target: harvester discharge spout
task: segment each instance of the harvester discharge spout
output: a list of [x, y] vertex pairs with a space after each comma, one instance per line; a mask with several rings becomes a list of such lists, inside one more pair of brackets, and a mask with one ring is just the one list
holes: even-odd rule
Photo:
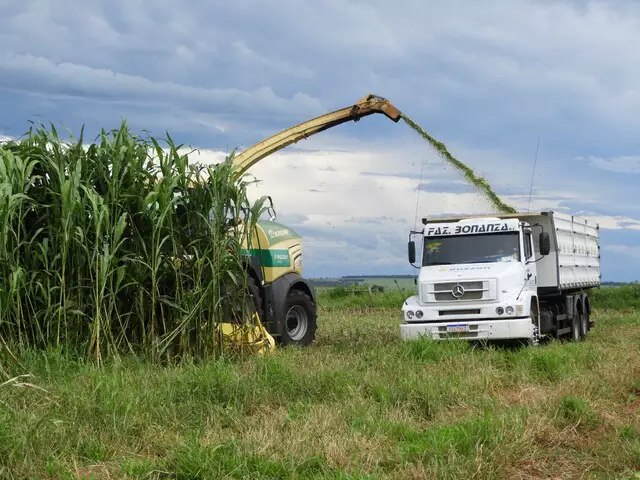
[[361, 118], [373, 114], [380, 113], [397, 123], [402, 116], [401, 112], [385, 98], [370, 93], [352, 105], [314, 118], [279, 132], [259, 142], [234, 156], [233, 163], [238, 167], [236, 175], [240, 176], [256, 163], [271, 154], [289, 145], [333, 127], [349, 121], [357, 121]]

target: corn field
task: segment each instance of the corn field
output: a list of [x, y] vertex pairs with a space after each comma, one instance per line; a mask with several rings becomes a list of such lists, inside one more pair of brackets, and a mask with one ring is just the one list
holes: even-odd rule
[[102, 131], [93, 144], [84, 144], [82, 132], [78, 140], [63, 140], [54, 127], [35, 126], [18, 141], [0, 142], [0, 348], [9, 354], [32, 348], [57, 348], [76, 351], [97, 361], [129, 352], [160, 361], [193, 356], [206, 357], [220, 352], [216, 324], [232, 316], [245, 303], [246, 279], [242, 263], [242, 242], [261, 213], [262, 200], [250, 204], [246, 194], [247, 180], [237, 177], [230, 158], [215, 167], [190, 163], [187, 153], [169, 137], [164, 141], [133, 135], [124, 123], [118, 130]]

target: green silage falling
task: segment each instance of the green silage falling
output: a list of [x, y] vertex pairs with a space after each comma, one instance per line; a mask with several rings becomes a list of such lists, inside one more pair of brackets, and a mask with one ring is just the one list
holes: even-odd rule
[[406, 115], [402, 114], [403, 120], [430, 144], [438, 153], [442, 157], [455, 168], [462, 173], [469, 183], [473, 185], [484, 195], [488, 198], [491, 203], [500, 213], [507, 214], [516, 213], [516, 210], [502, 201], [492, 188], [485, 178], [477, 176], [474, 171], [451, 154], [443, 143], [437, 140], [430, 135], [421, 127]]

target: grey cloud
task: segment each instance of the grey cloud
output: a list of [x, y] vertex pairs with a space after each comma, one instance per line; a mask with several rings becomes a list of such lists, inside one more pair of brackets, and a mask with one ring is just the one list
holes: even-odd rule
[[[286, 224], [290, 224], [291, 226], [303, 224], [309, 219], [309, 215], [298, 214], [294, 214], [283, 212], [278, 214], [278, 221]], [[278, 211], [278, 207], [276, 204], [276, 211]]]
[[419, 172], [399, 172], [395, 173], [383, 172], [379, 172], [363, 171], [358, 173], [364, 176], [387, 177], [404, 178], [413, 179], [417, 179], [419, 176]]
[[296, 93], [290, 98], [279, 97], [268, 87], [262, 87], [252, 91], [243, 91], [232, 88], [200, 88], [168, 82], [155, 82], [142, 76], [124, 74], [107, 69], [99, 69], [71, 63], [56, 64], [44, 58], [27, 55], [4, 53], [0, 56], [0, 86], [10, 90], [62, 97], [82, 97], [105, 101], [140, 104], [165, 104], [191, 108], [196, 111], [210, 112], [214, 111], [224, 114], [233, 114], [254, 109], [262, 115], [267, 114], [286, 115], [302, 115], [321, 110], [320, 104], [317, 99], [302, 93]]
[[[125, 116], [134, 130], [149, 129], [156, 135], [168, 129], [178, 141], [228, 151], [239, 145], [248, 145], [289, 125], [353, 101], [370, 91], [386, 96], [493, 183], [497, 190], [521, 201], [528, 189], [536, 138], [541, 136], [542, 146], [533, 193], [539, 202], [560, 200], [561, 207], [609, 215], [638, 218], [636, 175], [597, 175], [604, 170], [638, 174], [637, 160], [640, 99], [640, 68], [633, 45], [640, 44], [640, 4], [628, 1], [606, 2], [495, 0], [488, 2], [407, 0], [401, 9], [391, 2], [298, 2], [290, 0], [260, 4], [254, 1], [214, 2], [195, 0], [188, 6], [163, 0], [152, 9], [142, 0], [65, 1], [45, 9], [39, 0], [5, 0], [0, 7], [0, 130], [7, 135], [21, 135], [28, 119], [61, 121], [75, 131], [82, 125], [111, 128]], [[392, 128], [387, 119], [374, 116], [309, 141], [309, 149], [297, 147], [301, 159], [306, 151], [323, 151], [320, 170], [341, 169], [331, 156], [341, 152], [339, 134], [361, 140], [354, 149], [378, 148], [392, 151], [387, 160], [390, 174], [380, 164], [363, 167], [362, 175], [419, 180], [421, 162], [435, 166], [424, 171], [424, 191], [467, 191], [456, 176], [420, 139], [401, 125]], [[396, 244], [364, 237], [378, 237], [363, 224], [341, 242], [354, 241], [382, 256], [397, 247], [404, 251], [404, 232]], [[559, 194], [535, 195], [538, 189]]]
[[640, 259], [640, 246], [621, 245], [617, 245], [606, 245], [604, 248], [605, 251], [609, 251], [614, 252], [625, 254], [635, 258], [636, 259]]
[[586, 160], [591, 165], [597, 168], [618, 173], [625, 173], [640, 174], [640, 158], [639, 154], [634, 156], [622, 156], [606, 158], [598, 157], [578, 157], [578, 160]]
[[474, 192], [476, 190], [470, 185], [465, 183], [459, 182], [441, 182], [436, 181], [432, 182], [421, 183], [417, 185], [416, 190], [432, 192], [460, 193]]
[[378, 225], [384, 223], [404, 223], [403, 219], [389, 217], [384, 215], [382, 216], [356, 217], [352, 217], [345, 220], [346, 223], [359, 224], [363, 224]]

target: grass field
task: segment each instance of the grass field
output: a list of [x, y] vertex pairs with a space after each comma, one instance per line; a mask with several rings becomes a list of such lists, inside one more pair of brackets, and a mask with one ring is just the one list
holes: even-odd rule
[[396, 276], [398, 277], [388, 276], [382, 277], [368, 276], [358, 277], [353, 276], [330, 279], [311, 279], [312, 283], [320, 290], [329, 290], [333, 288], [353, 288], [358, 289], [358, 287], [364, 288], [371, 285], [382, 287], [387, 291], [408, 290], [416, 290], [414, 279], [416, 277], [404, 276]]
[[472, 349], [465, 343], [401, 342], [398, 337], [399, 305], [386, 295], [373, 299], [374, 308], [325, 297], [320, 316], [317, 342], [312, 347], [281, 349], [269, 357], [233, 359], [160, 367], [128, 357], [119, 362], [111, 360], [100, 366], [54, 352], [31, 352], [1, 364], [0, 379], [0, 478], [165, 478], [188, 479], [231, 478], [523, 478], [637, 478], [640, 467], [640, 310], [635, 307], [637, 291], [603, 290], [596, 296], [595, 327], [587, 341], [575, 344], [555, 341], [536, 348], [506, 349]]

